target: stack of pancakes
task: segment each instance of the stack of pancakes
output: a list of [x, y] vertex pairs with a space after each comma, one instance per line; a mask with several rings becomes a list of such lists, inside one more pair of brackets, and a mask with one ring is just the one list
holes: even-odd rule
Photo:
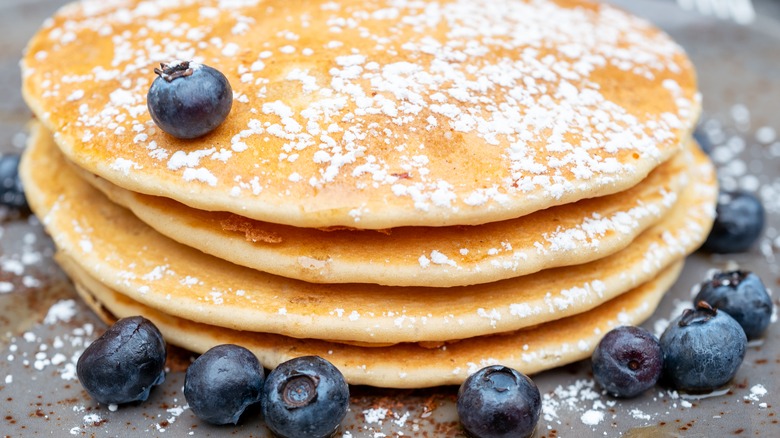
[[[712, 165], [689, 138], [700, 109], [694, 71], [683, 51], [652, 25], [609, 6], [573, 0], [310, 1], [258, 0], [165, 1], [97, 0], [65, 6], [31, 40], [23, 64], [25, 98], [37, 117], [21, 168], [28, 199], [58, 246], [58, 260], [87, 302], [107, 318], [142, 314], [157, 324], [169, 342], [200, 352], [220, 343], [244, 344], [269, 368], [295, 356], [317, 354], [334, 363], [351, 383], [390, 387], [420, 387], [458, 383], [484, 365], [502, 363], [529, 374], [587, 357], [610, 327], [644, 321], [679, 274], [684, 257], [701, 243], [711, 227], [717, 190]], [[159, 62], [188, 59], [220, 69], [233, 85], [234, 105], [226, 121], [213, 132], [195, 140], [177, 140], [154, 125], [146, 108], [146, 95]]]

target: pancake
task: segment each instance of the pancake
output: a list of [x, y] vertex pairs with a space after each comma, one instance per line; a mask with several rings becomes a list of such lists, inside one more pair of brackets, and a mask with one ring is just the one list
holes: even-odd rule
[[[625, 191], [681, 149], [701, 111], [695, 73], [683, 50], [653, 25], [608, 5], [583, 1], [449, 0], [426, 3], [383, 0], [239, 1], [114, 1], [90, 0], [63, 7], [32, 39], [22, 61], [24, 98], [70, 160], [118, 186], [136, 192], [170, 198], [200, 210], [225, 211], [261, 221], [311, 228], [341, 226], [374, 229], [420, 226], [472, 225], [511, 219], [549, 207]], [[196, 140], [176, 140], [153, 125], [146, 107], [146, 95], [159, 62], [190, 60], [215, 67], [226, 75], [234, 89], [234, 106], [226, 121], [212, 133]]]
[[[372, 230], [300, 228], [257, 221], [226, 212], [208, 212], [191, 208], [170, 199], [130, 192], [84, 171], [81, 176], [115, 202], [129, 209], [140, 219], [162, 234], [179, 242], [233, 263], [281, 276], [317, 283], [370, 283], [395, 286], [448, 287], [490, 282], [530, 274], [544, 269], [586, 263], [612, 254], [628, 246], [635, 237], [665, 216], [677, 200], [678, 194], [687, 182], [687, 170], [691, 157], [684, 151], [660, 166], [639, 184], [624, 192], [540, 211], [517, 219], [475, 226], [425, 227], [401, 227], [378, 232]], [[59, 154], [50, 135], [38, 135], [36, 139], [49, 154]]]
[[[251, 350], [265, 367], [270, 369], [287, 360], [304, 355], [318, 355], [327, 359], [343, 373], [350, 384], [362, 384], [380, 387], [418, 388], [462, 383], [468, 375], [487, 365], [498, 364], [513, 367], [526, 374], [532, 374], [589, 357], [602, 336], [611, 329], [620, 325], [638, 325], [650, 316], [665, 293], [672, 285], [681, 271], [682, 263], [676, 262], [660, 273], [658, 277], [588, 312], [528, 329], [505, 334], [466, 339], [438, 348], [427, 348], [413, 344], [399, 344], [388, 347], [368, 348], [310, 339], [297, 339], [273, 334], [244, 332], [191, 322], [145, 306], [102, 285], [93, 279], [76, 277], [77, 291], [99, 314], [106, 316], [106, 310], [118, 317], [144, 315], [160, 329], [167, 342], [201, 353], [216, 345], [228, 343], [239, 344]], [[88, 281], [91, 287], [83, 287]]]
[[665, 220], [649, 228], [627, 248], [611, 256], [585, 264], [541, 271], [535, 274], [486, 284], [451, 288], [391, 287], [368, 284], [314, 284], [268, 274], [229, 263], [168, 239], [147, 226], [127, 210], [109, 201], [104, 195], [77, 176], [57, 154], [46, 154], [36, 147], [35, 130], [19, 169], [31, 205], [52, 237], [60, 252], [101, 282], [143, 304], [189, 320], [241, 330], [284, 334], [293, 337], [381, 343], [440, 341], [514, 330], [583, 312], [655, 277], [658, 272], [698, 247], [711, 229], [717, 191], [713, 166], [705, 155], [695, 149], [689, 185]]

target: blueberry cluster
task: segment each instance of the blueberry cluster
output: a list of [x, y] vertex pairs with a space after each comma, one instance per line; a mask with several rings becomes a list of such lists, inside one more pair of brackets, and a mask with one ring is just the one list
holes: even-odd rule
[[601, 341], [592, 356], [592, 368], [595, 380], [609, 393], [618, 397], [634, 397], [654, 386], [662, 375], [676, 388], [690, 392], [708, 392], [724, 385], [733, 378], [744, 358], [748, 339], [759, 337], [768, 326], [773, 309], [773, 304], [761, 279], [751, 272], [738, 271], [716, 273], [711, 280], [703, 282], [694, 300], [695, 308], [686, 310], [669, 324], [659, 340], [645, 330], [637, 327], [619, 327], [609, 332]]
[[321, 438], [333, 435], [346, 415], [349, 404], [349, 388], [341, 372], [326, 360], [316, 356], [299, 357], [280, 364], [264, 378], [263, 369], [256, 357], [248, 350], [236, 345], [227, 344], [214, 347], [199, 357], [188, 367], [185, 377], [184, 396], [197, 417], [211, 424], [236, 424], [242, 414], [248, 407], [259, 403], [267, 427], [278, 437]]
[[[184, 385], [184, 395], [194, 414], [204, 421], [215, 425], [235, 424], [248, 407], [260, 403], [267, 427], [278, 437], [323, 438], [333, 435], [346, 415], [349, 404], [349, 388], [342, 373], [329, 362], [317, 356], [299, 357], [280, 364], [265, 379], [263, 367], [253, 353], [241, 346], [226, 344], [216, 346], [199, 356], [186, 370]], [[158, 328], [150, 321], [140, 316], [135, 316], [118, 320], [99, 338], [87, 347], [77, 362], [77, 376], [88, 394], [100, 404], [122, 404], [145, 401], [153, 387], [162, 383], [165, 376], [166, 345]]]
[[[676, 388], [691, 392], [710, 391], [730, 382], [744, 359], [748, 339], [760, 336], [768, 325], [774, 307], [761, 278], [747, 271], [719, 272], [701, 284], [694, 309], [689, 309], [669, 324], [659, 340], [645, 329], [628, 326], [615, 328], [604, 336], [592, 355], [592, 367], [595, 380], [610, 394], [617, 397], [634, 397], [650, 389], [664, 375]], [[194, 414], [206, 422], [214, 424], [235, 424], [248, 407], [258, 404], [269, 429], [278, 437], [315, 438], [332, 436], [346, 415], [349, 405], [349, 388], [341, 372], [326, 360], [316, 356], [299, 357], [278, 365], [265, 379], [262, 365], [250, 351], [237, 345], [218, 345], [198, 357], [187, 369], [183, 392]], [[77, 364], [78, 377], [89, 394], [100, 403], [121, 404], [146, 400], [152, 387], [163, 382], [166, 347], [159, 330], [145, 318], [138, 316], [119, 320], [85, 350]], [[531, 379], [510, 367], [495, 365], [483, 368], [466, 379], [458, 391], [457, 410], [462, 427], [469, 437], [479, 438], [532, 436], [541, 413], [541, 394]]]

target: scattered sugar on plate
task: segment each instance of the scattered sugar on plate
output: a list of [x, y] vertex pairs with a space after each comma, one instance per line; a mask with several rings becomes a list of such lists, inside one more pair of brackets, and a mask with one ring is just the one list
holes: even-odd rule
[[363, 411], [363, 415], [366, 423], [368, 424], [372, 424], [376, 423], [381, 425], [385, 419], [389, 409], [381, 408], [372, 408]]
[[72, 299], [58, 301], [50, 308], [44, 320], [44, 324], [51, 325], [60, 321], [65, 322], [69, 322], [76, 313], [76, 302]]
[[756, 384], [751, 387], [749, 395], [744, 396], [744, 400], [757, 401], [762, 397], [768, 393], [767, 389], [761, 384]]
[[582, 414], [580, 418], [583, 423], [590, 426], [596, 426], [604, 420], [604, 412], [602, 411], [589, 410]]

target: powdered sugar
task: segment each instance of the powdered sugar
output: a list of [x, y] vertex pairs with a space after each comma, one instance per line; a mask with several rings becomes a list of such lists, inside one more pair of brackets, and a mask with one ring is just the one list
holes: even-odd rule
[[590, 426], [596, 426], [604, 420], [605, 415], [603, 411], [589, 410], [582, 414], [580, 418], [583, 424]]
[[542, 395], [542, 416], [545, 421], [550, 422], [559, 421], [559, 409], [577, 409], [581, 403], [588, 403], [600, 398], [596, 389], [595, 382], [591, 380], [578, 380], [567, 386], [557, 386], [552, 393], [546, 393]]
[[75, 314], [75, 301], [71, 299], [67, 300], [63, 300], [56, 303], [50, 308], [44, 320], [44, 323], [49, 325], [54, 324], [60, 321], [65, 322], [69, 322]]
[[767, 389], [761, 384], [756, 384], [750, 388], [750, 394], [744, 397], [746, 401], [747, 400], [754, 401], [758, 401], [759, 399], [767, 394]]
[[375, 423], [380, 424], [386, 417], [388, 413], [388, 409], [384, 408], [379, 408], [375, 409], [369, 409], [363, 411], [363, 415], [366, 423], [369, 424]]
[[[144, 164], [151, 158], [170, 157], [167, 170], [189, 183], [232, 194], [219, 209], [233, 210], [253, 217], [283, 213], [260, 210], [266, 196], [289, 196], [284, 205], [304, 202], [300, 190], [326, 192], [347, 183], [361, 194], [344, 212], [361, 208], [361, 214], [335, 218], [338, 222], [377, 226], [380, 220], [391, 220], [397, 225], [446, 213], [453, 221], [476, 221], [488, 211], [499, 212], [495, 219], [510, 217], [555, 203], [578, 199], [584, 191], [630, 180], [636, 181], [679, 147], [679, 137], [696, 115], [698, 102], [687, 87], [684, 60], [679, 47], [644, 22], [603, 4], [593, 8], [563, 8], [552, 2], [452, 0], [423, 7], [415, 2], [386, 1], [328, 8], [323, 13], [332, 39], [322, 47], [307, 48], [304, 56], [321, 60], [314, 64], [299, 62], [300, 49], [294, 44], [312, 23], [306, 14], [288, 17], [286, 28], [264, 29], [262, 45], [249, 36], [273, 22], [257, 19], [275, 11], [257, 12], [257, 2], [206, 3], [198, 9], [203, 20], [189, 23], [167, 12], [176, 2], [156, 4], [152, 16], [143, 2], [135, 8], [116, 7], [107, 14], [92, 16], [85, 5], [83, 18], [70, 17], [46, 30], [55, 47], [77, 44], [64, 35], [92, 32], [110, 22], [119, 28], [135, 22], [141, 29], [113, 32], [114, 55], [110, 66], [97, 65], [66, 83], [34, 66], [34, 56], [25, 65], [51, 83], [46, 89], [66, 92], [84, 102], [83, 113], [74, 114], [79, 135], [101, 144], [110, 132], [112, 145], [136, 141], [153, 155], [142, 161], [137, 149], [120, 148], [110, 172], [94, 169], [115, 182], [132, 175], [153, 175], [162, 169]], [[224, 155], [219, 162], [181, 163], [177, 149], [148, 122], [143, 102], [151, 78], [141, 74], [152, 62], [174, 59], [201, 61], [194, 53], [215, 48], [226, 66], [238, 102], [246, 105], [246, 111], [230, 115], [239, 126], [256, 117], [259, 129], [230, 133], [233, 156]], [[661, 114], [639, 113], [599, 86], [596, 76], [610, 67], [625, 71], [642, 83], [653, 84], [669, 103]], [[463, 149], [464, 156], [451, 155], [465, 166], [477, 155], [495, 168], [486, 184], [474, 184], [480, 170], [461, 166], [467, 173], [454, 173], [440, 161], [445, 143]], [[259, 190], [236, 192], [234, 181], [248, 181], [262, 162], [293, 158], [302, 164], [294, 172], [271, 172], [258, 182]], [[75, 92], [98, 75], [117, 86], [103, 103], [99, 95]], [[399, 219], [388, 219], [381, 204], [362, 210], [365, 199], [400, 198], [389, 204]], [[166, 34], [166, 44], [140, 44], [149, 28]], [[294, 103], [278, 99], [280, 86], [303, 98]], [[229, 22], [233, 35], [217, 35], [215, 23]], [[237, 63], [238, 53], [260, 53], [256, 59]], [[471, 150], [462, 142], [467, 136], [485, 145]], [[164, 184], [153, 187], [175, 198], [178, 192]], [[240, 207], [232, 201], [252, 195], [262, 200], [258, 205], [244, 199]], [[294, 64], [280, 72], [268, 65], [283, 65], [288, 59]], [[360, 50], [345, 42], [351, 38], [361, 40]], [[199, 142], [195, 152], [208, 150], [209, 142]], [[446, 30], [446, 37], [432, 32], [438, 25]], [[106, 77], [105, 71], [120, 71], [116, 78]], [[639, 162], [621, 158], [633, 154]]]

